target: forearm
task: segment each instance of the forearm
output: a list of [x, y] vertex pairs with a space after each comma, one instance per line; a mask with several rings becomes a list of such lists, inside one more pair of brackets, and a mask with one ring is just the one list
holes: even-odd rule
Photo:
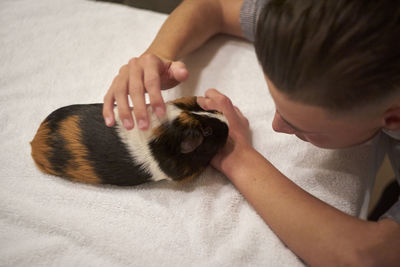
[[[173, 11], [162, 26], [154, 40], [145, 53], [152, 53], [165, 59], [176, 60], [186, 55], [200, 46], [212, 36], [220, 32], [231, 32], [226, 28], [238, 27], [239, 23], [239, 10], [241, 1], [237, 1], [232, 5], [233, 9], [228, 15], [223, 10], [223, 6], [219, 0], [185, 0]], [[232, 16], [237, 16], [237, 25], [226, 25], [226, 18], [231, 19]]]
[[[311, 265], [324, 265], [357, 264], [364, 261], [368, 262], [369, 256], [374, 256], [375, 252], [382, 249], [374, 250], [380, 245], [382, 234], [377, 223], [366, 222], [350, 216], [330, 206], [307, 193], [282, 174], [261, 155], [254, 150], [248, 149], [241, 153], [236, 153], [238, 158], [230, 158], [231, 162], [235, 161], [241, 164], [233, 164], [225, 163], [222, 168], [237, 188], [272, 229], [289, 248]], [[382, 257], [385, 253], [381, 255], [376, 257]]]

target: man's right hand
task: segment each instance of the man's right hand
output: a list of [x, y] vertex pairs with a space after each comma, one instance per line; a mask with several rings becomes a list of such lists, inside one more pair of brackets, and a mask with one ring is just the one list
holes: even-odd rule
[[134, 127], [134, 123], [128, 98], [128, 94], [133, 104], [135, 117], [139, 128], [143, 130], [147, 129], [149, 125], [145, 99], [145, 93], [149, 93], [150, 103], [157, 117], [162, 117], [165, 113], [165, 105], [161, 94], [161, 90], [168, 89], [173, 87], [187, 79], [189, 74], [183, 62], [165, 60], [153, 54], [146, 53], [137, 58], [132, 58], [129, 63], [121, 67], [119, 73], [114, 79], [109, 89], [104, 98], [103, 112], [103, 116], [107, 126], [113, 126], [115, 122], [114, 110], [114, 104], [116, 101], [118, 110], [119, 116], [125, 128], [129, 130]]

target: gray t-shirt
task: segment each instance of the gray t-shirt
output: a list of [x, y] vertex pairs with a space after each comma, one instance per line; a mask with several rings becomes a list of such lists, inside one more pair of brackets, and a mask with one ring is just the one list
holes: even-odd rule
[[[245, 37], [250, 41], [254, 41], [256, 27], [258, 18], [262, 8], [271, 0], [244, 0], [241, 8], [240, 15], [240, 22], [241, 28]], [[397, 180], [400, 185], [400, 132], [395, 133], [386, 131], [383, 136], [384, 140], [385, 151], [388, 155], [392, 165], [392, 167], [396, 175]], [[399, 223], [400, 223], [400, 196], [399, 199], [381, 218], [389, 218]]]
[[259, 15], [262, 8], [269, 0], [244, 0], [240, 11], [240, 23], [242, 31], [244, 35], [248, 40], [253, 42], [254, 41], [255, 33], [256, 26]]
[[[400, 184], [400, 132], [383, 131], [384, 133], [384, 144], [386, 152], [389, 158], [398, 183]], [[399, 223], [400, 223], [400, 195], [397, 201], [381, 218], [389, 218]]]

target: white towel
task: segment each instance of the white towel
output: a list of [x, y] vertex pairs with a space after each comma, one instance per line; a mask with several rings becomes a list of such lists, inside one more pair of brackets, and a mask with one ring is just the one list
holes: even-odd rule
[[[0, 266], [303, 266], [297, 257], [285, 247], [242, 196], [223, 175], [209, 167], [196, 181], [177, 186], [162, 182], [134, 187], [96, 186], [70, 182], [53, 176], [42, 174], [35, 166], [30, 156], [30, 142], [41, 121], [52, 111], [59, 107], [72, 104], [101, 102], [118, 69], [132, 57], [139, 56], [148, 46], [167, 15], [112, 4], [80, 0], [1, 0], [0, 5], [0, 124], [1, 149], [0, 164]], [[270, 127], [275, 106], [269, 94], [251, 44], [235, 38], [217, 37], [185, 59], [191, 75], [188, 81], [174, 89], [163, 93], [166, 100], [188, 95], [202, 95], [206, 89], [213, 87], [228, 95], [249, 119], [253, 130], [254, 146], [287, 176], [310, 193], [347, 213], [358, 216], [376, 170], [374, 153], [377, 145], [371, 144], [341, 151], [321, 150], [290, 136], [274, 133]]]

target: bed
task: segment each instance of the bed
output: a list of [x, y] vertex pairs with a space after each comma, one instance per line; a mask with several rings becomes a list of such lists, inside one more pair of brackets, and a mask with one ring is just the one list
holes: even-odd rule
[[[285, 246], [227, 179], [210, 166], [194, 181], [178, 185], [162, 182], [132, 187], [98, 186], [70, 182], [53, 176], [42, 174], [35, 166], [30, 154], [30, 143], [41, 121], [52, 111], [59, 107], [72, 104], [102, 102], [105, 93], [121, 66], [134, 56], [138, 56], [147, 48], [167, 15], [110, 3], [81, 0], [1, 0], [0, 5], [0, 120], [1, 148], [0, 167], [0, 266], [303, 266], [302, 261]], [[343, 150], [321, 150], [301, 141], [292, 136], [274, 133], [271, 127], [274, 106], [251, 44], [243, 40], [225, 36], [216, 36], [204, 46], [184, 59], [190, 72], [190, 79], [174, 89], [162, 92], [165, 100], [192, 95], [202, 95], [209, 88], [216, 88], [230, 97], [248, 118], [252, 127], [254, 147], [297, 184], [320, 199], [351, 215], [365, 218], [371, 187], [382, 156], [379, 150], [380, 136], [361, 146]]]

